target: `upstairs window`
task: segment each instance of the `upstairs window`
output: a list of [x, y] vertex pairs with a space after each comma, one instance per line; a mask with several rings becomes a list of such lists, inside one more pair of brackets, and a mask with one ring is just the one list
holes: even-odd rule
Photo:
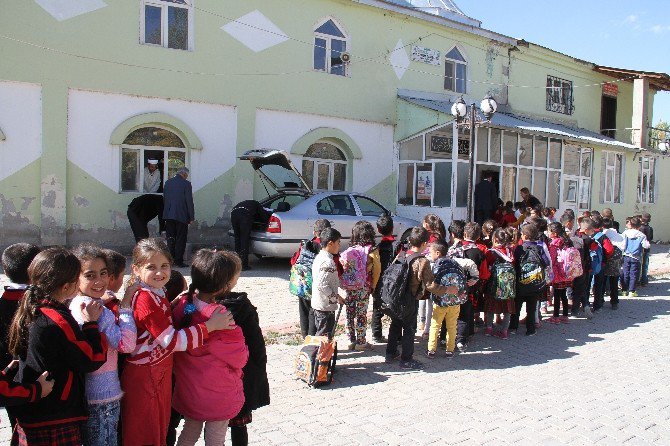
[[342, 60], [341, 54], [346, 52], [348, 47], [347, 43], [348, 39], [340, 27], [338, 27], [332, 19], [328, 19], [315, 29], [314, 48], [314, 69], [328, 73], [343, 76], [347, 75], [346, 65]]
[[567, 115], [571, 115], [574, 109], [573, 104], [573, 86], [572, 81], [562, 79], [551, 76], [547, 76], [546, 93], [546, 110]]
[[461, 52], [455, 47], [445, 55], [445, 79], [444, 86], [445, 90], [449, 90], [457, 93], [466, 94], [467, 72], [467, 62]]
[[186, 50], [192, 50], [193, 22], [193, 0], [142, 0], [141, 19], [141, 43], [175, 49]]

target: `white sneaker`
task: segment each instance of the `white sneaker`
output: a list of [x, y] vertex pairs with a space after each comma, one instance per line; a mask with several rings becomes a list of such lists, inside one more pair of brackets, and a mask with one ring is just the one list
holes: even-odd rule
[[593, 314], [590, 307], [585, 307], [584, 310], [584, 314], [587, 319], [591, 319], [593, 318]]

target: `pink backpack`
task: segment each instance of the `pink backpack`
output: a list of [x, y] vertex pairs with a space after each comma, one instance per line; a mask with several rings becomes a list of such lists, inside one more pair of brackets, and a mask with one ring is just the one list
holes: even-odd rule
[[580, 276], [583, 275], [583, 270], [581, 256], [579, 250], [573, 247], [567, 247], [558, 250], [557, 257], [558, 268], [556, 268], [556, 277], [553, 279], [557, 282], [562, 282], [571, 281]]
[[345, 250], [340, 256], [340, 261], [343, 267], [343, 273], [340, 282], [340, 287], [345, 290], [353, 291], [362, 289], [368, 285], [367, 260], [370, 247], [353, 246]]

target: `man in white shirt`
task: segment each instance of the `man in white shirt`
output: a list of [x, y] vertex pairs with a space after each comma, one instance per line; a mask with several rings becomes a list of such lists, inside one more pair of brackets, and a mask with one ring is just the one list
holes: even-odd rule
[[148, 159], [147, 164], [144, 170], [144, 193], [157, 193], [160, 187], [161, 181], [161, 173], [157, 167], [158, 163], [158, 159]]

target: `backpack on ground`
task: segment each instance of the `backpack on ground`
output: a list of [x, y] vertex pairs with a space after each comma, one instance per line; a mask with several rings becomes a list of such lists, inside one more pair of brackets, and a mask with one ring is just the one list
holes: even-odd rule
[[382, 307], [384, 311], [392, 317], [399, 319], [404, 319], [412, 315], [416, 307], [416, 300], [410, 289], [410, 280], [412, 272], [411, 263], [423, 255], [419, 253], [413, 253], [409, 255], [405, 253], [400, 253], [393, 262], [388, 267], [381, 277], [381, 283], [380, 296], [382, 300]]
[[343, 306], [340, 305], [335, 319], [335, 323], [332, 332], [325, 336], [307, 336], [294, 362], [295, 375], [297, 379], [301, 379], [307, 383], [309, 387], [318, 387], [332, 383], [337, 359], [337, 343], [334, 339], [334, 335]]
[[506, 260], [495, 250], [493, 250], [497, 257], [502, 259], [492, 264], [490, 279], [487, 285], [487, 294], [491, 296], [496, 300], [505, 300], [514, 299], [516, 296], [516, 271], [512, 262]]
[[346, 249], [340, 256], [340, 261], [343, 267], [343, 273], [340, 282], [340, 287], [345, 290], [353, 291], [362, 289], [368, 285], [367, 263], [370, 247], [353, 246]]
[[602, 268], [605, 276], [618, 276], [621, 274], [621, 270], [623, 262], [623, 253], [621, 249], [614, 245], [614, 251], [612, 255], [608, 260], [606, 264]]
[[604, 253], [603, 249], [602, 244], [599, 240], [605, 235], [601, 232], [596, 234], [593, 239], [597, 246], [596, 250], [591, 250], [589, 247], [589, 253], [591, 260], [591, 270], [593, 275], [598, 275], [603, 268], [605, 261]]
[[545, 277], [545, 266], [540, 253], [541, 247], [536, 246], [527, 246], [523, 252], [519, 260], [519, 272], [517, 280], [517, 288], [518, 294], [523, 296], [537, 294], [543, 291], [546, 285]]
[[457, 292], [454, 294], [448, 293], [442, 296], [432, 295], [432, 299], [435, 304], [441, 307], [460, 305], [466, 302], [468, 298], [467, 276], [461, 266], [454, 260], [447, 258], [439, 258], [435, 263], [433, 267], [433, 273], [436, 282], [445, 287], [457, 286]]
[[[562, 278], [566, 281], [571, 281], [583, 275], [583, 270], [580, 251], [573, 247], [565, 247], [558, 250], [556, 259], [558, 264], [558, 268], [562, 274]], [[561, 278], [555, 278], [556, 281], [561, 281]]]
[[289, 291], [291, 294], [307, 300], [311, 300], [312, 288], [312, 265], [316, 256], [321, 248], [318, 245], [311, 241], [301, 243], [300, 253], [295, 263], [290, 270], [289, 285]]

